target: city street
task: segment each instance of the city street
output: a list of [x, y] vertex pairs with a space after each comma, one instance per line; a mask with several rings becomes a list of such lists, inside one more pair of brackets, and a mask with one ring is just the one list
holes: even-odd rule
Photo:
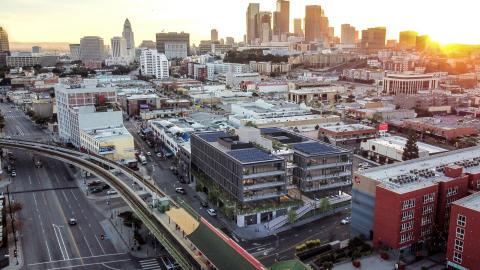
[[[24, 205], [17, 218], [23, 223], [19, 235], [24, 262], [23, 268], [28, 269], [130, 269], [138, 264], [128, 254], [116, 250], [100, 223], [104, 218], [88, 201], [81, 190], [77, 186], [65, 163], [45, 158], [40, 158], [44, 168], [35, 168], [32, 154], [18, 151], [12, 151], [16, 161], [16, 177], [12, 177], [12, 183], [9, 188], [12, 195], [11, 199]], [[30, 120], [25, 117], [22, 111], [11, 108], [6, 104], [1, 104], [0, 108], [5, 114], [6, 121], [5, 136], [17, 137], [30, 140], [43, 138], [47, 138], [47, 134], [40, 128], [34, 126]], [[71, 218], [77, 219], [77, 225], [69, 226], [67, 221]], [[105, 239], [100, 239], [103, 234]]]

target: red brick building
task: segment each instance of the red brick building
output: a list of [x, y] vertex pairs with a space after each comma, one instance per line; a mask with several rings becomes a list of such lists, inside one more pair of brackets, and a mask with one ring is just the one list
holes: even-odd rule
[[[355, 173], [353, 181], [352, 196], [352, 231], [356, 234], [362, 234], [373, 241], [374, 246], [378, 247], [383, 246], [413, 254], [426, 251], [430, 243], [435, 244], [433, 236], [438, 235], [440, 239], [448, 239], [450, 246], [452, 237], [452, 220], [457, 218], [458, 204], [477, 191], [480, 186], [480, 147], [472, 147], [418, 159], [383, 166]], [[476, 239], [480, 246], [480, 210], [476, 210], [476, 219], [470, 218], [472, 226], [477, 226], [478, 235]], [[477, 247], [476, 266], [480, 267], [480, 247]], [[468, 265], [468, 269], [479, 269]], [[480, 197], [480, 192], [475, 195]]]
[[480, 270], [480, 194], [477, 193], [469, 196], [457, 201], [452, 204], [450, 224], [447, 247], [447, 263], [448, 269], [457, 269], [462, 270], [466, 269], [473, 270]]

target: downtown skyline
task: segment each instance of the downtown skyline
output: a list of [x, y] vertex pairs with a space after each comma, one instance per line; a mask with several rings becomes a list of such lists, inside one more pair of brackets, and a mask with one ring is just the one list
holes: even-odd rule
[[[123, 20], [129, 18], [135, 31], [137, 47], [142, 40], [154, 40], [157, 32], [185, 31], [191, 34], [192, 43], [198, 44], [200, 40], [209, 39], [211, 29], [218, 29], [220, 39], [230, 35], [237, 41], [243, 40], [245, 32], [245, 11], [249, 2], [259, 2], [261, 10], [275, 11], [275, 0], [248, 1], [235, 1], [226, 6], [219, 0], [192, 1], [188, 0], [179, 0], [185, 4], [179, 5], [177, 0], [173, 3], [162, 3], [161, 7], [153, 0], [132, 1], [128, 0], [105, 1], [101, 3], [91, 0], [86, 0], [79, 3], [69, 0], [59, 2], [51, 0], [15, 0], [3, 4], [0, 13], [0, 24], [7, 29], [11, 42], [65, 42], [76, 43], [81, 36], [96, 35], [108, 39], [119, 34]], [[348, 0], [332, 1], [292, 0], [290, 6], [290, 29], [293, 30], [293, 18], [305, 18], [305, 5], [321, 5], [335, 30], [335, 35], [340, 36], [340, 25], [346, 23], [353, 25], [359, 30], [377, 26], [387, 26], [387, 39], [398, 39], [398, 32], [406, 30], [414, 30], [421, 34], [430, 35], [432, 39], [443, 44], [454, 43], [480, 44], [480, 29], [462, 30], [475, 13], [466, 0], [457, 0], [455, 6], [450, 6], [446, 0], [437, 2], [433, 13], [431, 3], [415, 2], [411, 0], [403, 1], [401, 5], [396, 6], [393, 14], [391, 4], [376, 0], [366, 0], [361, 2]], [[64, 10], [75, 10], [75, 20], [71, 20], [72, 14]], [[36, 31], [31, 31], [31, 22], [35, 21]], [[217, 15], [205, 16], [213, 10]], [[446, 13], [451, 19], [445, 20]]]

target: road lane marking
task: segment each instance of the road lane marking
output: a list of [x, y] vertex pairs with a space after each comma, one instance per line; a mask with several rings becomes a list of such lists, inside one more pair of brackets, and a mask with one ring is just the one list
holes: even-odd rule
[[75, 200], [78, 201], [78, 199], [74, 193], [73, 190], [70, 190]]
[[69, 269], [79, 267], [89, 266], [98, 265], [102, 265], [107, 263], [111, 263], [122, 262], [131, 261], [131, 259], [124, 259], [122, 260], [116, 260], [108, 261], [104, 262], [92, 263], [77, 265], [68, 266], [64, 267], [48, 268], [45, 270], [52, 270]]
[[93, 256], [93, 253], [87, 240], [83, 231], [79, 225], [79, 229], [85, 242], [86, 242], [86, 244], [91, 256]]
[[76, 258], [72, 258], [68, 260], [55, 260], [47, 262], [40, 262], [28, 264], [28, 266], [33, 266], [45, 264], [51, 263], [62, 262], [71, 261], [88, 259], [105, 257], [110, 256], [117, 256], [122, 255], [126, 255], [129, 253], [113, 253], [109, 254], [99, 255], [92, 256], [80, 257]]
[[60, 250], [64, 261], [65, 259], [66, 261], [66, 255], [65, 257], [64, 251], [62, 245], [60, 241], [60, 239], [57, 233], [57, 228], [55, 224], [52, 224], [53, 228], [57, 241]]
[[104, 255], [106, 253], [97, 236], [96, 234], [95, 237]]

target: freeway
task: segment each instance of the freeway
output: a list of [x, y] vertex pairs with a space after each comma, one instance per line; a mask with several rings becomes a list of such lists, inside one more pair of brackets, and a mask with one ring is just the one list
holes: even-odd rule
[[[152, 213], [152, 209], [126, 184], [108, 170], [100, 165], [107, 166], [112, 164], [114, 168], [120, 171], [125, 171], [128, 175], [136, 178], [141, 184], [146, 186], [152, 190], [160, 190], [156, 186], [125, 168], [110, 161], [105, 161], [101, 158], [89, 155], [79, 152], [65, 149], [61, 147], [40, 143], [16, 140], [0, 139], [0, 146], [4, 148], [17, 149], [29, 151], [72, 164], [84, 170], [89, 171], [115, 188], [123, 198], [145, 225], [155, 236], [182, 267], [184, 269], [200, 269], [200, 265], [190, 252], [183, 246], [175, 238]], [[151, 192], [158, 195], [158, 193]]]
[[[100, 222], [104, 217], [90, 204], [81, 191], [77, 187], [73, 177], [63, 162], [49, 159], [41, 159], [44, 168], [35, 169], [31, 154], [24, 151], [13, 151], [16, 162], [16, 168], [17, 176], [13, 178], [9, 188], [12, 199], [23, 204], [23, 210], [19, 212], [17, 217], [22, 223], [20, 234], [21, 254], [23, 261], [23, 268], [32, 270], [41, 269], [109, 269], [113, 268], [122, 269], [131, 269], [136, 266], [131, 257], [122, 250], [118, 250], [109, 239], [99, 240], [101, 234], [107, 234]], [[34, 140], [39, 140], [46, 137], [45, 131], [28, 120], [22, 111], [3, 103], [0, 108], [6, 119], [6, 125], [3, 131], [6, 136], [19, 137]], [[66, 220], [71, 217], [75, 217], [79, 225], [69, 227]]]

